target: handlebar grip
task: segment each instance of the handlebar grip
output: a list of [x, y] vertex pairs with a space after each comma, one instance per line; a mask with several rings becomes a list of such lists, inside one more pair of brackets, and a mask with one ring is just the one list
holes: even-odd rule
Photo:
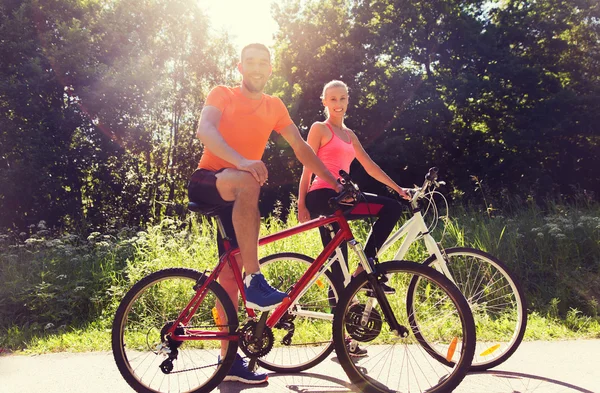
[[351, 178], [349, 174], [343, 170], [340, 170], [339, 173], [340, 177], [338, 180], [339, 183], [343, 185], [344, 189], [337, 196], [330, 198], [328, 202], [331, 207], [335, 209], [339, 207], [340, 202], [350, 195], [352, 195], [358, 191], [358, 187], [353, 183]]
[[[350, 175], [348, 173], [341, 169], [340, 171], [339, 169], [339, 174], [340, 178], [347, 182], [351, 181]], [[342, 184], [344, 184], [343, 182]]]
[[437, 180], [439, 169], [440, 168], [435, 167], [431, 167], [425, 177], [425, 179], [429, 181], [433, 181]]

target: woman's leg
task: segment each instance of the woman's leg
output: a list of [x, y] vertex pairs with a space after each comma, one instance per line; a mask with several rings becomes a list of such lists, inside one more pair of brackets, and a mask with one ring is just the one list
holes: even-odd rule
[[366, 201], [358, 203], [347, 216], [350, 219], [355, 219], [371, 217], [378, 217], [368, 237], [364, 250], [367, 258], [376, 258], [377, 252], [387, 239], [402, 214], [403, 206], [397, 201], [391, 198], [365, 193]]

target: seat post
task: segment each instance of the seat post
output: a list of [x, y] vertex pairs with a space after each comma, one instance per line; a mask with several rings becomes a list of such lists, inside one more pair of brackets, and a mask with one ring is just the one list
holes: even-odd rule
[[215, 219], [219, 233], [221, 236], [221, 238], [226, 239], [227, 237], [224, 227], [220, 218], [218, 215], [213, 216], [214, 220]]
[[206, 217], [211, 217], [215, 219], [219, 233], [222, 239], [228, 239], [222, 222], [219, 216], [219, 209], [214, 207], [208, 208], [204, 208], [197, 203], [190, 201], [188, 204], [188, 208], [190, 211], [198, 213], [203, 215]]

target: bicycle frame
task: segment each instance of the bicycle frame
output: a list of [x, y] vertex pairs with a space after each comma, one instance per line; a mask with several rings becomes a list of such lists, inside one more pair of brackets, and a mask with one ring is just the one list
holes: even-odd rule
[[[397, 241], [404, 238], [398, 250], [394, 256], [393, 260], [403, 260], [411, 245], [422, 237], [429, 255], [436, 255], [436, 261], [432, 264], [436, 269], [442, 273], [454, 283], [456, 283], [446, 265], [444, 256], [442, 251], [435, 240], [431, 235], [422, 215], [421, 210], [413, 205], [413, 216], [400, 227], [396, 232], [389, 236], [385, 243], [381, 247], [378, 251], [376, 256], [379, 257], [384, 253]], [[336, 256], [332, 258], [333, 262], [339, 261], [340, 266], [344, 277], [344, 286], [347, 286], [351, 278], [341, 250], [337, 247], [336, 252]]]
[[[364, 269], [370, 274], [373, 270], [364, 253], [360, 244], [356, 242], [346, 219], [343, 214], [342, 210], [338, 209], [332, 216], [321, 217], [265, 237], [259, 239], [259, 246], [267, 244], [316, 228], [338, 222], [340, 229], [333, 239], [324, 249], [289, 292], [289, 299], [285, 299], [273, 312], [267, 320], [266, 325], [271, 328], [275, 326], [280, 319], [295, 302], [299, 299], [327, 268], [328, 268], [338, 259], [334, 258], [328, 261], [328, 257], [344, 242], [348, 242], [357, 254]], [[180, 314], [168, 331], [172, 339], [179, 341], [190, 340], [237, 340], [238, 336], [225, 333], [208, 332], [200, 330], [188, 329], [186, 334], [176, 334], [176, 328], [182, 325], [186, 326], [204, 299], [206, 287], [212, 282], [216, 280], [227, 263], [233, 271], [235, 280], [245, 306], [246, 300], [242, 276], [235, 257], [240, 253], [239, 248], [232, 248], [228, 239], [224, 236], [225, 253], [221, 256], [218, 264], [207, 278], [205, 274], [196, 285], [196, 294]], [[301, 314], [321, 316], [325, 319], [334, 319], [332, 314], [300, 311]], [[251, 319], [256, 317], [254, 310], [246, 307], [247, 314]], [[222, 231], [222, 226], [218, 229]]]
[[397, 231], [388, 238], [378, 251], [377, 256], [379, 256], [389, 249], [392, 244], [405, 237], [394, 257], [395, 260], [402, 260], [406, 254], [411, 245], [421, 237], [422, 237], [429, 255], [436, 255], [435, 267], [455, 284], [455, 282], [445, 263], [445, 259], [440, 248], [434, 238], [432, 237], [426, 224], [420, 209], [413, 207], [413, 216]]

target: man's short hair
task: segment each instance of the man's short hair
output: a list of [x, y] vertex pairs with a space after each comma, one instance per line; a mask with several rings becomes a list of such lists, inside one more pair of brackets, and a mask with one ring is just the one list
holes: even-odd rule
[[271, 55], [269, 50], [264, 44], [258, 43], [252, 43], [247, 45], [242, 49], [241, 54], [240, 61], [243, 61], [245, 51], [249, 49], [256, 49], [266, 51], [269, 56], [269, 61], [271, 57]]

